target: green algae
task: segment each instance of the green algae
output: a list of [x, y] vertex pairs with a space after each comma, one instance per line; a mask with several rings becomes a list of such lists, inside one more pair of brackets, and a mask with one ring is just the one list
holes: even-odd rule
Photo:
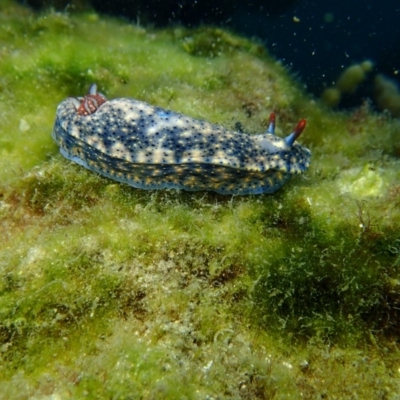
[[[400, 277], [400, 165], [395, 146], [400, 122], [372, 113], [365, 105], [349, 114], [333, 113], [307, 97], [279, 64], [258, 45], [220, 29], [208, 28], [192, 31], [179, 28], [157, 31], [91, 14], [71, 15], [48, 12], [38, 16], [10, 2], [1, 6], [0, 92], [2, 124], [0, 128], [0, 347], [0, 398], [222, 398], [396, 398], [399, 389], [397, 335], [399, 329]], [[222, 196], [211, 193], [137, 190], [102, 178], [62, 158], [50, 136], [57, 104], [68, 95], [82, 95], [93, 81], [107, 97], [129, 96], [233, 128], [240, 123], [247, 132], [259, 132], [266, 128], [270, 111], [277, 111], [279, 135], [287, 133], [300, 118], [307, 117], [308, 127], [300, 140], [314, 152], [309, 173], [291, 180], [282, 190], [271, 196]]]

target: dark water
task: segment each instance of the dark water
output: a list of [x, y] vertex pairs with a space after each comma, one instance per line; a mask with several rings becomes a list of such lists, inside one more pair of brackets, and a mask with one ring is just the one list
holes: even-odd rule
[[[233, 25], [242, 32], [260, 37], [266, 44], [268, 49], [294, 71], [299, 73], [302, 81], [307, 84], [310, 91], [316, 93], [320, 92], [324, 84], [330, 85], [344, 68], [354, 63], [369, 59], [373, 61], [375, 65], [374, 71], [383, 73], [392, 78], [400, 77], [400, 2], [389, 0], [373, 0], [369, 1], [347, 0], [338, 0], [329, 2], [309, 1], [299, 1], [286, 8], [284, 12], [276, 14], [250, 11], [246, 12], [246, 6], [240, 6], [237, 13], [233, 19]], [[360, 94], [368, 90], [368, 80], [362, 89]], [[301, 21], [293, 23], [293, 17], [297, 17]]]

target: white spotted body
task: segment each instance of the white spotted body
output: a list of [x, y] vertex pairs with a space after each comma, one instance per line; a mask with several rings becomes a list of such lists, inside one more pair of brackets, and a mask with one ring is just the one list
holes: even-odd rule
[[108, 101], [97, 91], [96, 86], [92, 84], [89, 94], [83, 98], [68, 98], [58, 106], [53, 136], [63, 156], [97, 173], [137, 188], [152, 189], [174, 188], [189, 190], [207, 190], [225, 194], [248, 194], [271, 193], [280, 188], [292, 174], [301, 174], [309, 167], [311, 151], [294, 141], [305, 127], [304, 119], [299, 123], [293, 133], [285, 139], [274, 136], [274, 114], [270, 118], [270, 126], [266, 134], [253, 135], [230, 131], [216, 125], [157, 107], [130, 98], [120, 98]]

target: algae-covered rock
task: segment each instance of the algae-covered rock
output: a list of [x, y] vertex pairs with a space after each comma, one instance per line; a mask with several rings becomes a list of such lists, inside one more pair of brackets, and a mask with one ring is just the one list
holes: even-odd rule
[[[188, 30], [181, 28], [154, 30], [93, 14], [68, 15], [51, 12], [37, 15], [6, 1], [0, 7], [0, 96], [1, 100], [0, 153], [0, 399], [91, 398], [202, 398], [396, 398], [399, 389], [396, 340], [399, 327], [400, 285], [400, 165], [395, 144], [399, 139], [399, 122], [371, 112], [367, 105], [348, 114], [329, 112], [307, 96], [279, 63], [269, 57], [259, 45], [220, 29]], [[243, 197], [169, 190], [144, 191], [110, 181], [62, 158], [51, 136], [57, 104], [67, 96], [82, 96], [93, 81], [107, 97], [129, 96], [231, 128], [239, 126], [249, 133], [265, 131], [272, 109], [278, 115], [278, 136], [289, 131], [300, 118], [307, 118], [307, 128], [299, 140], [313, 151], [310, 171], [293, 179], [276, 194]]]

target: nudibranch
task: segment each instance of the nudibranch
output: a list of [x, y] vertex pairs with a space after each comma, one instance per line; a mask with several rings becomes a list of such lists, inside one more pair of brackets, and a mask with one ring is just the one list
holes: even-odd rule
[[173, 188], [194, 191], [203, 190], [216, 192], [222, 194], [258, 194], [276, 192], [292, 175], [302, 173], [309, 167], [311, 154], [310, 150], [296, 142], [306, 125], [306, 120], [302, 119], [286, 138], [275, 137], [275, 113], [270, 115], [267, 133], [253, 135], [229, 130], [217, 125], [154, 106], [131, 98], [118, 98], [108, 101], [92, 84], [86, 97], [69, 97], [58, 105], [53, 132], [53, 137], [64, 157], [90, 170], [114, 180], [128, 184], [136, 188], [149, 189]]

